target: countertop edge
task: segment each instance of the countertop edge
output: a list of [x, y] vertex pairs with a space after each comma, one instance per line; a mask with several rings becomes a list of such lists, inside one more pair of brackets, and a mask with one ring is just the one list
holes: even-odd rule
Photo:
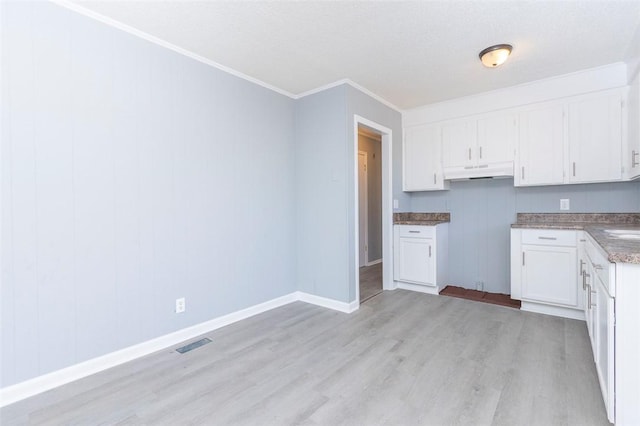
[[[629, 227], [631, 224], [601, 223], [515, 223], [511, 225], [511, 229], [541, 229], [586, 231], [591, 237], [604, 251], [607, 255], [608, 260], [613, 263], [632, 264], [640, 264], [640, 251], [631, 253], [618, 250], [611, 245], [622, 243], [620, 241], [614, 240], [602, 235], [602, 229], [609, 228]], [[637, 229], [637, 224], [632, 226]]]

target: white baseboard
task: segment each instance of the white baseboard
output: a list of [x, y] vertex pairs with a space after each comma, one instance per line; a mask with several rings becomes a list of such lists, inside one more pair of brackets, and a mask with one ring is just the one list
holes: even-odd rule
[[538, 313], [560, 317], [573, 319], [585, 321], [585, 316], [583, 311], [575, 309], [548, 305], [531, 302], [522, 301], [521, 306], [521, 311], [524, 311]]
[[150, 354], [220, 328], [253, 316], [296, 301], [301, 301], [346, 313], [350, 313], [358, 309], [359, 305], [357, 301], [346, 303], [297, 291], [211, 320], [192, 326], [110, 353], [0, 389], [0, 407], [5, 406], [71, 382]]
[[326, 298], [299, 291], [297, 292], [298, 300], [311, 304], [335, 310], [346, 313], [351, 313], [359, 308], [359, 301], [354, 301], [349, 303], [345, 302], [337, 301], [333, 299]]
[[400, 289], [408, 290], [423, 293], [435, 295], [439, 295], [439, 288], [436, 286], [432, 286], [434, 287], [429, 286], [414, 284], [402, 282], [397, 282], [397, 288]]

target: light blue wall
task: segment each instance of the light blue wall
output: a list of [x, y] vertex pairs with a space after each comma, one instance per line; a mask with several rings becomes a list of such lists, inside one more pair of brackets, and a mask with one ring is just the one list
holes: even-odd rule
[[295, 103], [295, 178], [296, 212], [296, 280], [299, 290], [312, 294], [341, 301], [348, 301], [348, 247], [346, 193], [347, 166], [346, 149], [346, 86], [342, 85], [325, 91], [302, 98]]
[[402, 192], [402, 118], [401, 114], [351, 86], [346, 86], [347, 96], [346, 160], [348, 168], [347, 179], [347, 191], [346, 195], [347, 203], [348, 237], [348, 251], [349, 261], [348, 265], [349, 291], [348, 301], [354, 301], [356, 297], [356, 284], [354, 280], [356, 263], [355, 254], [355, 242], [353, 238], [355, 234], [355, 206], [352, 200], [356, 200], [354, 174], [355, 161], [353, 148], [354, 140], [354, 114], [391, 129], [392, 135], [392, 182], [393, 198], [398, 200], [399, 204], [398, 212], [405, 208], [409, 208], [411, 200], [408, 194]]
[[[295, 291], [294, 104], [293, 100], [57, 6], [46, 2], [2, 2], [2, 144], [2, 262], [2, 363], [0, 385], [5, 386], [232, 312]], [[177, 315], [173, 311], [177, 297], [186, 297], [187, 312]]]
[[401, 191], [401, 114], [348, 85], [342, 85], [298, 100], [296, 104], [295, 132], [296, 136], [296, 223], [297, 283], [301, 291], [344, 302], [355, 301], [355, 283], [353, 279], [355, 271], [354, 184], [354, 113], [393, 130], [393, 140], [394, 197], [399, 198], [402, 207], [409, 208], [411, 199]]
[[559, 212], [559, 199], [570, 198], [571, 212], [640, 212], [640, 181], [636, 182], [517, 188], [513, 187], [513, 179], [495, 179], [452, 182], [449, 191], [425, 192], [412, 193], [411, 212], [451, 212], [451, 221], [449, 228], [449, 270], [450, 284], [475, 289], [475, 281], [484, 281], [485, 291], [510, 294], [510, 268], [509, 261], [510, 239], [510, 224], [514, 222], [518, 212]]

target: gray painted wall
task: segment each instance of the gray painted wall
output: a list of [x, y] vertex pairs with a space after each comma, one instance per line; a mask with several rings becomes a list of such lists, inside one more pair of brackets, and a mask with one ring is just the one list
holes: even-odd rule
[[296, 280], [299, 290], [316, 295], [346, 302], [348, 301], [347, 275], [348, 247], [346, 198], [345, 191], [347, 168], [346, 149], [346, 86], [342, 85], [298, 100], [295, 107], [295, 184], [296, 206]]
[[388, 128], [392, 131], [392, 184], [393, 198], [399, 201], [399, 211], [406, 211], [410, 206], [411, 201], [409, 194], [402, 192], [402, 118], [400, 113], [390, 108], [351, 86], [346, 86], [347, 98], [347, 113], [346, 163], [348, 168], [346, 194], [346, 203], [348, 226], [346, 234], [348, 235], [348, 282], [349, 295], [347, 301], [353, 301], [356, 297], [356, 284], [354, 280], [356, 259], [354, 259], [355, 247], [355, 242], [353, 238], [355, 234], [355, 207], [353, 202], [355, 198], [354, 165], [355, 161], [353, 149], [354, 133], [354, 115], [358, 115]]
[[367, 153], [367, 183], [368, 237], [368, 257], [369, 261], [374, 261], [382, 258], [382, 201], [381, 197], [382, 193], [381, 168], [381, 143], [380, 138], [376, 139], [359, 134], [358, 136], [359, 150]]
[[510, 240], [510, 224], [515, 222], [517, 212], [559, 212], [559, 199], [570, 198], [571, 212], [640, 212], [640, 182], [573, 185], [515, 188], [512, 179], [453, 181], [449, 191], [425, 192], [412, 193], [411, 212], [451, 212], [451, 221], [449, 228], [449, 270], [450, 284], [475, 289], [475, 281], [484, 281], [485, 291], [510, 294], [510, 267], [509, 262]]
[[[1, 44], [2, 50], [2, 191], [1, 386], [6, 386], [295, 291], [294, 114], [293, 100], [57, 6], [46, 2], [2, 2]], [[177, 297], [186, 297], [187, 312], [178, 315], [173, 312]]]
[[365, 94], [347, 85], [341, 85], [325, 91], [305, 97], [297, 101], [295, 118], [296, 160], [296, 280], [301, 291], [344, 302], [355, 301], [355, 283], [353, 278], [355, 271], [355, 237], [354, 127], [354, 113], [391, 129], [393, 133], [393, 181], [394, 197], [400, 199], [401, 207], [410, 208], [410, 198], [401, 191], [401, 115]]

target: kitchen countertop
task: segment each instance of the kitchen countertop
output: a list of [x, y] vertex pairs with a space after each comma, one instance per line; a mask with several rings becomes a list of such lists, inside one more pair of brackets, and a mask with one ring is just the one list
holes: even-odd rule
[[516, 223], [512, 224], [511, 228], [532, 229], [551, 229], [584, 230], [598, 243], [607, 254], [609, 262], [640, 264], [640, 239], [623, 239], [611, 235], [605, 230], [619, 229], [640, 230], [640, 213], [583, 214], [560, 213], [542, 214], [518, 213]]
[[446, 223], [450, 222], [450, 213], [420, 213], [409, 212], [405, 213], [394, 213], [393, 217], [394, 225], [411, 225], [430, 226], [434, 226], [442, 223]]

